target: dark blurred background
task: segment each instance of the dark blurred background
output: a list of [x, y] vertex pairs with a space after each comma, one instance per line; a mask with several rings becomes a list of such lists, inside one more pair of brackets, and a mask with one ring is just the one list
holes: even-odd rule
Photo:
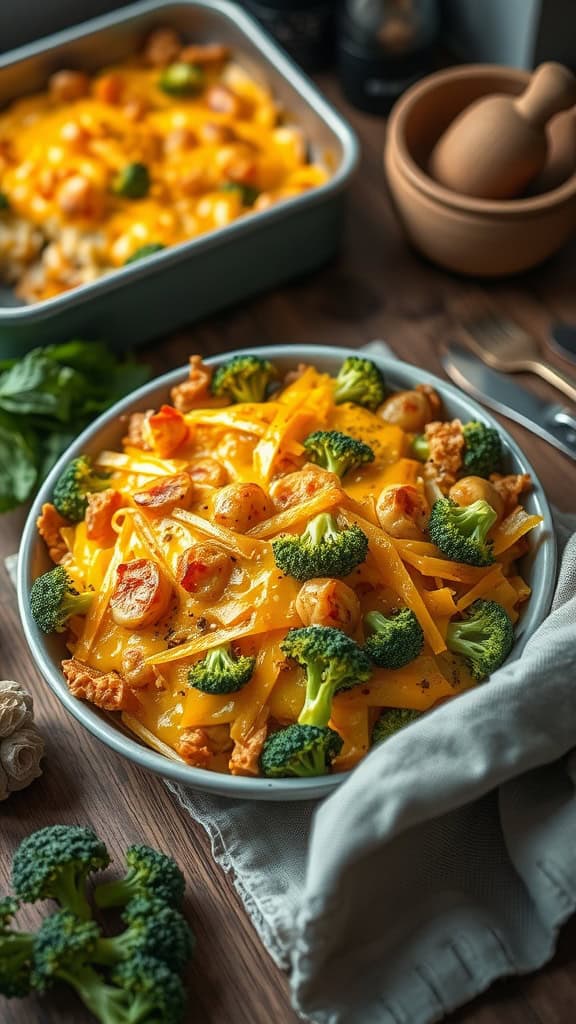
[[[495, 62], [530, 68], [543, 60], [556, 59], [576, 68], [576, 0], [338, 0], [242, 0], [241, 5], [250, 10], [309, 73], [333, 66], [338, 73], [346, 96], [356, 105], [377, 114], [385, 114], [399, 94], [413, 81], [446, 60]], [[127, 0], [22, 0], [16, 3], [0, 2], [0, 52], [125, 5]]]

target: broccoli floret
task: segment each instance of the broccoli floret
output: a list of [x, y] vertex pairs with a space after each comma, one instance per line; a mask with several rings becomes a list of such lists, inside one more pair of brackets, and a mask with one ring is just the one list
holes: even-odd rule
[[260, 761], [261, 770], [267, 777], [313, 777], [327, 774], [333, 760], [342, 750], [342, 740], [338, 733], [328, 727], [334, 694], [367, 680], [371, 673], [370, 661], [360, 647], [339, 629], [322, 626], [310, 626], [290, 630], [281, 645], [282, 652], [306, 669], [306, 692], [304, 704], [297, 723], [273, 733], [265, 742]]
[[373, 671], [370, 661], [363, 649], [342, 631], [332, 627], [313, 625], [290, 630], [281, 644], [281, 650], [288, 657], [298, 662], [306, 671], [307, 680], [305, 702], [298, 719], [300, 725], [326, 726], [331, 716], [332, 699], [335, 693], [349, 688], [368, 679]]
[[125, 858], [128, 871], [123, 879], [111, 881], [96, 887], [94, 891], [94, 899], [97, 906], [101, 908], [116, 906], [124, 906], [137, 897], [155, 897], [179, 909], [182, 903], [185, 887], [184, 877], [176, 862], [170, 857], [145, 845], [133, 845], [127, 849]]
[[387, 739], [395, 733], [411, 723], [420, 716], [421, 712], [415, 710], [388, 708], [383, 711], [375, 722], [372, 733], [372, 745], [375, 745]]
[[464, 657], [475, 679], [481, 680], [487, 677], [503, 663], [512, 649], [514, 638], [512, 622], [503, 608], [494, 601], [480, 599], [474, 602], [460, 620], [449, 624], [446, 639], [449, 650]]
[[314, 777], [327, 774], [333, 760], [341, 751], [343, 742], [338, 733], [328, 727], [319, 727], [308, 725], [293, 724], [272, 734], [265, 742], [260, 759], [260, 768], [266, 777]]
[[[498, 431], [478, 421], [471, 421], [463, 425], [462, 432], [464, 439], [464, 446], [462, 458], [462, 465], [467, 475], [473, 475], [488, 478], [492, 472], [496, 472], [501, 468], [502, 458], [502, 446]], [[414, 456], [422, 462], [428, 461], [430, 455], [430, 448], [428, 440], [424, 434], [418, 434], [413, 440], [411, 445]]]
[[66, 910], [61, 910], [45, 917], [35, 938], [33, 957], [33, 987], [44, 993], [56, 980], [64, 980], [73, 985], [76, 972], [81, 972], [91, 958], [100, 937], [100, 929], [94, 921], [81, 920], [74, 914]]
[[[119, 965], [112, 975], [112, 980], [119, 988], [126, 1015], [119, 1018], [119, 1024], [180, 1024], [184, 1019], [186, 996], [181, 980], [166, 964], [156, 958], [142, 955], [138, 955]], [[116, 1019], [112, 1018], [109, 1024], [116, 1024]]]
[[484, 500], [477, 500], [468, 506], [462, 507], [449, 498], [441, 498], [434, 503], [429, 520], [429, 532], [432, 542], [451, 560], [477, 566], [486, 566], [493, 563], [492, 542], [487, 540], [487, 535], [497, 519], [497, 512]]
[[343, 577], [349, 574], [356, 566], [365, 561], [368, 550], [368, 539], [361, 529], [355, 525], [340, 530], [334, 516], [328, 513], [322, 513], [309, 522], [303, 534], [288, 534], [280, 536], [271, 543], [276, 564], [285, 574], [293, 577], [301, 582], [318, 577]]
[[55, 899], [65, 908], [84, 921], [91, 917], [91, 910], [86, 898], [85, 884], [88, 874], [107, 868], [110, 860], [106, 846], [91, 829], [79, 826], [55, 825], [36, 831], [23, 840], [14, 856], [12, 868], [12, 887], [17, 897], [26, 903], [44, 899]]
[[101, 474], [94, 471], [90, 457], [83, 455], [72, 460], [60, 476], [55, 487], [53, 497], [54, 504], [58, 512], [64, 517], [74, 522], [79, 522], [84, 519], [86, 513], [88, 501], [88, 494], [105, 490], [110, 486], [109, 479], [109, 474]]
[[176, 62], [167, 66], [162, 72], [158, 80], [158, 86], [161, 90], [169, 95], [181, 96], [186, 95], [194, 95], [202, 89], [205, 79], [204, 73], [201, 67], [187, 62]]
[[220, 184], [220, 191], [231, 192], [235, 192], [239, 193], [241, 200], [243, 206], [252, 207], [256, 201], [260, 194], [259, 190], [252, 186], [232, 181]]
[[34, 948], [33, 982], [35, 988], [43, 992], [56, 981], [64, 981], [72, 987], [87, 1007], [102, 1024], [151, 1024], [156, 1021], [165, 1024], [178, 1024], [183, 1019], [185, 1000], [184, 990], [179, 978], [163, 963], [155, 958], [137, 955], [119, 964], [112, 974], [112, 984], [108, 984], [92, 965], [94, 954], [101, 940], [98, 926], [93, 922], [82, 922], [72, 914], [62, 911], [54, 914], [44, 920], [36, 937]]
[[468, 474], [488, 478], [491, 474], [500, 470], [502, 462], [502, 448], [500, 436], [497, 430], [477, 421], [471, 421], [463, 426], [463, 432], [465, 444], [463, 458], [463, 464]]
[[235, 657], [229, 644], [211, 649], [204, 658], [189, 669], [187, 680], [189, 685], [205, 693], [217, 695], [231, 693], [238, 691], [249, 681], [253, 674], [256, 661], [255, 657], [249, 656], [243, 656]]
[[239, 355], [232, 358], [217, 369], [213, 376], [211, 386], [212, 393], [219, 397], [226, 397], [237, 403], [251, 403], [264, 401], [269, 384], [276, 372], [272, 364], [268, 361], [253, 355]]
[[363, 442], [338, 431], [316, 431], [307, 436], [303, 443], [307, 455], [310, 461], [317, 464], [341, 477], [361, 465], [373, 462], [375, 457], [373, 450]]
[[418, 619], [410, 609], [404, 608], [391, 617], [386, 617], [378, 611], [369, 612], [364, 619], [365, 629], [370, 632], [365, 641], [365, 651], [376, 665], [389, 669], [401, 668], [413, 660], [421, 653], [424, 642], [424, 635]]
[[151, 183], [150, 174], [146, 164], [139, 162], [133, 162], [123, 167], [114, 178], [112, 182], [112, 192], [125, 198], [136, 199], [143, 198], [148, 195]]
[[71, 616], [87, 614], [94, 597], [93, 591], [78, 594], [69, 575], [62, 566], [57, 566], [36, 579], [33, 583], [30, 592], [30, 606], [33, 618], [40, 629], [46, 633], [61, 632], [65, 629], [67, 621]]
[[34, 935], [12, 930], [10, 926], [19, 906], [18, 901], [10, 897], [0, 898], [0, 995], [6, 998], [22, 998], [31, 992], [31, 979], [32, 955], [34, 944]]
[[344, 360], [336, 381], [336, 386], [334, 397], [337, 404], [345, 402], [352, 402], [372, 410], [376, 409], [384, 400], [386, 396], [386, 387], [383, 376], [375, 364], [368, 359], [354, 356]]
[[160, 243], [150, 243], [137, 248], [126, 261], [124, 265], [128, 265], [146, 258], [164, 249], [164, 245]]
[[92, 956], [92, 962], [103, 965], [113, 966], [138, 954], [154, 957], [168, 964], [176, 971], [181, 971], [191, 957], [194, 946], [194, 937], [187, 922], [180, 912], [161, 899], [150, 897], [139, 897], [130, 902], [121, 918], [127, 925], [126, 930], [117, 936], [99, 938]]

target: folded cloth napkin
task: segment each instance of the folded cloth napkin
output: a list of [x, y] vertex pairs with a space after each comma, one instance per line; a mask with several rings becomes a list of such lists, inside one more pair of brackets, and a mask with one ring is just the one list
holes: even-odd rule
[[551, 614], [526, 645], [521, 658], [497, 671], [490, 682], [435, 710], [372, 751], [335, 793], [322, 803], [257, 804], [211, 797], [168, 783], [186, 811], [209, 832], [216, 860], [233, 875], [234, 883], [266, 947], [278, 964], [290, 971], [293, 1005], [304, 1018], [319, 1024], [432, 1024], [485, 989], [496, 977], [535, 970], [552, 956], [559, 927], [576, 908], [576, 754], [576, 667], [576, 517], [556, 518], [563, 562]]

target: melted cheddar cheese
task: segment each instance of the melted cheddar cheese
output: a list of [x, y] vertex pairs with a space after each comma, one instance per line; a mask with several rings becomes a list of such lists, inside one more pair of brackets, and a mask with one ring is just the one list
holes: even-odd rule
[[[160, 248], [180, 244], [326, 182], [328, 170], [308, 160], [306, 140], [300, 127], [290, 124], [265, 83], [256, 80], [231, 60], [225, 47], [211, 46], [168, 48], [165, 63], [149, 41], [142, 54], [90, 77], [80, 72], [57, 72], [51, 79], [47, 91], [13, 102], [0, 116], [0, 272], [28, 302], [40, 301], [87, 282]], [[188, 92], [166, 91], [162, 84], [175, 67], [192, 68], [199, 81]], [[186, 63], [191, 49], [198, 64]]]
[[[340, 526], [358, 525], [368, 539], [368, 557], [345, 578], [345, 591], [353, 591], [361, 614], [350, 620], [348, 634], [359, 644], [364, 643], [363, 614], [377, 609], [385, 615], [409, 606], [420, 623], [425, 640], [421, 655], [398, 670], [375, 668], [370, 680], [334, 697], [331, 724], [344, 743], [333, 767], [337, 772], [351, 767], [367, 752], [373, 722], [382, 708], [402, 708], [424, 711], [475, 684], [464, 660], [446, 650], [447, 624], [480, 596], [500, 603], [514, 621], [529, 591], [507, 553], [537, 520], [517, 509], [494, 528], [496, 561], [484, 569], [449, 561], [414, 524], [404, 537], [395, 522], [386, 522], [377, 498], [391, 487], [405, 488], [426, 503], [423, 465], [410, 456], [413, 434], [385, 418], [386, 406], [374, 412], [353, 403], [335, 404], [333, 379], [310, 366], [262, 402], [215, 405], [210, 390], [210, 370], [202, 365], [203, 383], [192, 398], [184, 383], [174, 390], [172, 405], [146, 416], [138, 447], [130, 430], [122, 451], [102, 451], [94, 463], [97, 471], [110, 473], [109, 486], [121, 495], [111, 518], [112, 540], [106, 547], [91, 535], [91, 518], [60, 529], [69, 553], [63, 562], [76, 589], [96, 594], [87, 616], [71, 620], [67, 643], [75, 659], [93, 669], [123, 677], [132, 654], [145, 673], [140, 680], [125, 676], [137, 700], [124, 721], [153, 747], [212, 770], [258, 774], [258, 755], [266, 732], [296, 721], [304, 702], [305, 672], [282, 653], [281, 644], [289, 629], [308, 624], [298, 600], [303, 585], [277, 567], [272, 542], [283, 533], [301, 533], [312, 517], [329, 510]], [[170, 602], [152, 624], [122, 625], [114, 605], [123, 566], [141, 562], [157, 566], [170, 588]], [[189, 670], [212, 649], [231, 643], [234, 653], [255, 658], [253, 675], [239, 691], [215, 696], [189, 685]], [[303, 441], [316, 430], [337, 430], [369, 445], [375, 458], [339, 479], [309, 464]], [[223, 559], [228, 566], [224, 584], [211, 591], [194, 586], [183, 567], [191, 552], [199, 558], [191, 564], [204, 581]], [[141, 498], [161, 495], [182, 478], [193, 483], [181, 505], [152, 506]], [[332, 624], [320, 600], [311, 621]], [[191, 382], [199, 371], [198, 359], [192, 361]], [[208, 547], [218, 560], [211, 564]]]

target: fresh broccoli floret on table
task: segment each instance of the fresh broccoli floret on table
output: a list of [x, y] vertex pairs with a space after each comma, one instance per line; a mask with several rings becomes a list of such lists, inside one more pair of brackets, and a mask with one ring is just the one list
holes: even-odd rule
[[42, 992], [51, 987], [56, 980], [64, 980], [74, 985], [73, 978], [76, 972], [80, 973], [90, 961], [100, 936], [100, 929], [93, 920], [82, 920], [67, 910], [60, 910], [45, 917], [35, 938], [33, 957], [33, 984], [36, 989]]
[[0, 898], [0, 996], [7, 998], [21, 998], [29, 994], [31, 990], [31, 976], [32, 956], [34, 944], [34, 935], [13, 930], [12, 923], [19, 906], [18, 901], [10, 897]]
[[466, 661], [475, 679], [480, 680], [485, 679], [503, 663], [511, 651], [514, 640], [513, 625], [505, 610], [494, 601], [481, 599], [474, 602], [458, 621], [451, 622], [448, 627], [446, 641], [449, 650], [462, 656]]
[[108, 882], [96, 887], [94, 894], [94, 899], [97, 906], [103, 908], [114, 906], [124, 906], [137, 897], [156, 897], [177, 908], [182, 904], [185, 887], [184, 877], [179, 867], [171, 857], [144, 845], [133, 845], [127, 849], [125, 857], [128, 870], [124, 878]]
[[286, 575], [292, 576], [301, 582], [318, 577], [342, 577], [348, 575], [356, 566], [365, 561], [368, 550], [368, 538], [357, 525], [340, 529], [334, 516], [328, 513], [322, 513], [310, 521], [302, 534], [283, 534], [271, 543], [276, 564]]
[[405, 608], [388, 618], [376, 610], [367, 614], [364, 619], [365, 628], [368, 633], [364, 647], [371, 660], [378, 666], [389, 669], [401, 668], [413, 660], [421, 653], [424, 642], [424, 635], [418, 619], [410, 609]]
[[375, 457], [372, 448], [363, 442], [338, 431], [316, 431], [307, 436], [303, 443], [306, 454], [309, 460], [336, 474], [340, 477], [364, 464], [373, 462]]
[[376, 409], [386, 398], [386, 386], [382, 374], [376, 365], [368, 359], [354, 356], [345, 359], [336, 380], [336, 386], [334, 396], [336, 403], [352, 402], [372, 410]]
[[17, 897], [24, 902], [33, 902], [45, 899], [54, 899], [64, 908], [83, 920], [88, 920], [92, 914], [86, 897], [85, 884], [88, 876], [107, 867], [110, 860], [106, 846], [91, 829], [79, 826], [55, 825], [36, 831], [22, 841], [14, 856], [12, 868], [12, 887]]
[[53, 501], [58, 512], [65, 518], [74, 522], [79, 522], [84, 519], [87, 508], [89, 494], [105, 490], [110, 488], [109, 475], [96, 472], [89, 456], [83, 455], [72, 460], [60, 476], [54, 488]]
[[420, 716], [421, 712], [409, 709], [403, 709], [389, 708], [382, 711], [375, 723], [372, 732], [372, 745], [376, 745], [385, 740], [416, 720]]
[[234, 357], [216, 369], [213, 376], [211, 386], [212, 393], [219, 397], [225, 397], [237, 403], [257, 403], [265, 400], [268, 387], [272, 379], [276, 374], [275, 368], [269, 361], [252, 355], [240, 355]]
[[113, 966], [138, 954], [154, 957], [168, 964], [173, 970], [180, 972], [191, 957], [194, 946], [193, 934], [186, 920], [179, 911], [162, 900], [154, 897], [137, 897], [128, 904], [121, 918], [127, 926], [123, 932], [116, 936], [98, 938], [92, 957], [93, 962], [102, 965]]
[[[118, 1024], [180, 1024], [184, 1019], [186, 996], [182, 981], [167, 965], [158, 959], [150, 956], [138, 955], [120, 964], [112, 973], [112, 981], [118, 988], [118, 1000], [122, 1006], [122, 1012], [126, 1015], [118, 1017]], [[112, 1017], [110, 1024], [117, 1024], [116, 1019]]]
[[254, 656], [235, 656], [232, 651], [231, 646], [227, 644], [215, 648], [209, 651], [204, 658], [193, 665], [188, 672], [188, 685], [208, 694], [218, 695], [237, 692], [249, 681], [253, 674], [256, 661]]
[[494, 560], [491, 542], [487, 540], [487, 535], [497, 519], [497, 513], [485, 500], [480, 499], [465, 507], [461, 507], [448, 497], [436, 500], [432, 508], [429, 521], [429, 534], [431, 540], [449, 560], [480, 567], [492, 564]]
[[61, 632], [65, 629], [68, 619], [73, 616], [87, 614], [94, 597], [93, 591], [79, 594], [75, 591], [73, 583], [65, 569], [61, 566], [57, 566], [36, 579], [33, 583], [30, 592], [30, 606], [33, 618], [40, 629], [46, 633]]
[[112, 972], [110, 984], [94, 966], [94, 957], [101, 941], [99, 929], [95, 922], [83, 922], [68, 912], [60, 911], [44, 919], [35, 940], [33, 964], [33, 983], [37, 990], [44, 991], [57, 981], [63, 981], [71, 986], [85, 1005], [102, 1024], [180, 1024], [184, 1016], [185, 996], [181, 980], [159, 959], [138, 954], [117, 964]]

